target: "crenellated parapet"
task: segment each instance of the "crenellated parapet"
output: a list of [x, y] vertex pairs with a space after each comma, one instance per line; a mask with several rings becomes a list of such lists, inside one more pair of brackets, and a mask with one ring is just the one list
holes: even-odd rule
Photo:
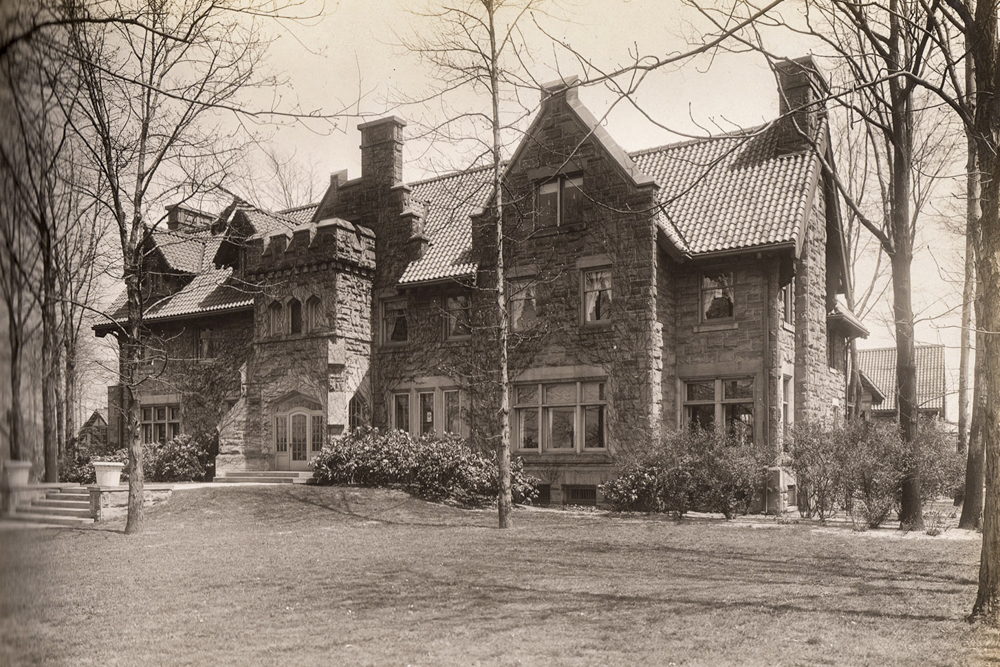
[[290, 271], [301, 271], [335, 268], [366, 272], [374, 271], [376, 266], [375, 243], [375, 233], [365, 227], [337, 218], [329, 218], [316, 223], [307, 223], [295, 228], [291, 232], [256, 236], [248, 240], [245, 250], [245, 270], [248, 275]]

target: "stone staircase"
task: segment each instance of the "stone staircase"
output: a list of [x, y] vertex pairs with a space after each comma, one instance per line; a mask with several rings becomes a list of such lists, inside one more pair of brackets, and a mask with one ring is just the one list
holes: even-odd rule
[[44, 498], [34, 498], [30, 504], [16, 506], [12, 512], [4, 513], [2, 519], [48, 525], [73, 526], [93, 524], [94, 520], [91, 515], [89, 492], [85, 486], [47, 490]]
[[243, 483], [266, 484], [305, 484], [312, 476], [312, 471], [222, 471], [217, 473], [214, 479], [214, 483]]

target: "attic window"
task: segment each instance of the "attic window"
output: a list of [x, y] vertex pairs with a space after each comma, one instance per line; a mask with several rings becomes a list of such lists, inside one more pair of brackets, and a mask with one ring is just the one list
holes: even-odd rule
[[538, 185], [536, 198], [537, 228], [555, 227], [580, 221], [584, 197], [582, 192], [583, 180], [582, 175], [570, 178], [560, 177]]

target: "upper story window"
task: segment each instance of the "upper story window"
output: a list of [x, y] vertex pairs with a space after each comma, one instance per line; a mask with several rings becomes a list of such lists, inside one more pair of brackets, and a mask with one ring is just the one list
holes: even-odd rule
[[408, 326], [405, 299], [395, 299], [382, 302], [382, 344], [403, 343], [408, 342]]
[[686, 382], [684, 401], [685, 419], [689, 425], [705, 428], [715, 428], [717, 424], [725, 424], [727, 432], [735, 436], [742, 442], [752, 442], [754, 435], [754, 390], [752, 377], [702, 380]]
[[584, 323], [589, 324], [610, 321], [611, 317], [612, 293], [612, 283], [611, 270], [607, 268], [592, 270], [583, 271], [583, 293]]
[[583, 182], [582, 175], [570, 178], [562, 177], [540, 184], [537, 189], [536, 204], [537, 228], [556, 227], [562, 225], [580, 221], [584, 198], [582, 190]]
[[293, 298], [289, 303], [290, 327], [290, 332], [293, 334], [298, 334], [303, 332], [303, 315], [301, 302], [297, 299]]
[[701, 320], [705, 322], [722, 321], [732, 319], [734, 314], [733, 277], [732, 272], [706, 272], [702, 274], [700, 288]]
[[321, 314], [322, 302], [318, 297], [312, 296], [307, 300], [306, 307], [306, 331], [318, 331], [322, 326], [322, 312]]
[[514, 433], [518, 449], [551, 452], [576, 452], [606, 449], [606, 418], [607, 402], [604, 382], [595, 381], [520, 385], [514, 388]]
[[198, 330], [197, 334], [196, 351], [196, 357], [202, 360], [215, 359], [214, 336], [212, 329], [205, 328]]
[[790, 324], [794, 324], [794, 281], [784, 286], [781, 291], [782, 299], [782, 318], [785, 323]]
[[508, 289], [509, 317], [512, 329], [517, 332], [525, 331], [534, 327], [538, 321], [540, 315], [536, 297], [536, 285], [533, 280], [514, 280], [509, 282]]
[[282, 335], [283, 331], [283, 309], [280, 302], [274, 301], [268, 308], [268, 334], [272, 336]]
[[460, 295], [446, 298], [446, 313], [445, 334], [447, 339], [465, 338], [471, 335], [471, 306], [469, 297], [466, 295]]

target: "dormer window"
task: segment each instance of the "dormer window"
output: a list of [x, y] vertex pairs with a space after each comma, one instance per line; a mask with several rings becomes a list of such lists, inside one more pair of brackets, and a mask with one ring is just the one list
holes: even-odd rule
[[554, 179], [538, 185], [536, 201], [537, 229], [555, 227], [580, 221], [584, 197], [582, 192], [583, 180], [582, 175], [570, 178], [561, 176]]

